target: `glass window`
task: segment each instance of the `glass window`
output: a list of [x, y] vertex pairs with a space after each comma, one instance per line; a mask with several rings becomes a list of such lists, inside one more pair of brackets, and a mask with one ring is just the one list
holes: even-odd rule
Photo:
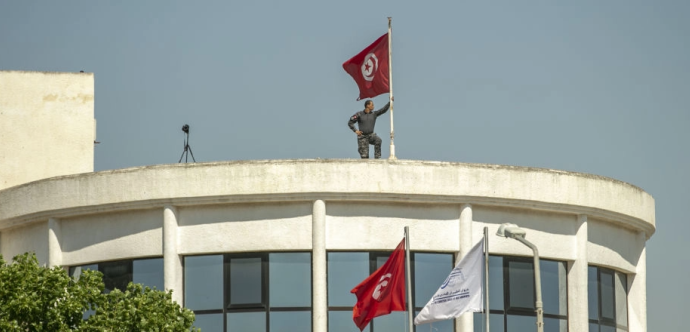
[[[534, 262], [532, 257], [489, 256], [490, 315], [491, 331], [530, 331], [536, 329]], [[540, 270], [542, 294], [542, 300], [544, 308], [544, 329], [548, 332], [567, 332], [567, 277], [566, 262], [541, 259], [540, 264]], [[474, 323], [474, 332], [482, 331], [484, 324], [484, 314], [476, 313]]]
[[222, 314], [195, 314], [195, 321], [193, 326], [199, 328], [203, 331], [221, 331], [223, 327], [223, 318]]
[[105, 286], [104, 293], [108, 293], [114, 289], [118, 289], [121, 291], [125, 291], [128, 284], [133, 280], [132, 271], [132, 261], [119, 261], [99, 263], [99, 271], [103, 273], [103, 279]]
[[521, 308], [534, 309], [535, 303], [534, 276], [533, 263], [524, 261], [508, 261], [508, 272], [509, 290], [508, 295], [510, 308]]
[[[312, 329], [311, 323], [312, 319], [311, 311], [283, 311], [279, 312], [271, 312], [270, 317], [270, 332], [282, 332], [311, 331]], [[253, 330], [243, 330], [246, 331], [255, 331]]]
[[543, 309], [545, 314], [567, 315], [567, 296], [566, 271], [565, 263], [561, 262], [544, 260], [540, 260], [541, 269], [540, 270], [541, 278]]
[[74, 266], [69, 268], [69, 273], [71, 277], [75, 278], [75, 280], [78, 280], [82, 273], [82, 272], [87, 270], [98, 271], [98, 265], [96, 264], [89, 264], [91, 265]]
[[615, 320], [615, 315], [614, 317], [615, 309], [615, 301], [614, 288], [613, 273], [608, 272], [604, 271], [600, 271], [600, 286], [599, 284], [600, 291], [601, 317], [604, 319], [609, 319], [613, 321]]
[[[311, 277], [312, 269], [310, 252], [299, 253], [250, 253], [185, 257], [185, 302], [190, 309], [203, 316], [210, 314], [218, 314], [222, 322], [208, 331], [256, 331], [260, 332], [303, 331], [310, 331], [312, 318], [311, 309]], [[227, 302], [223, 305], [224, 297]]]
[[248, 258], [230, 258], [230, 305], [255, 304], [259, 304], [263, 303], [262, 298], [262, 261], [261, 257], [252, 257]]
[[142, 285], [164, 291], [165, 290], [164, 283], [164, 273], [163, 258], [157, 258], [153, 259], [133, 260], [133, 282], [142, 284]]
[[[504, 314], [490, 314], [489, 320], [490, 326], [490, 332], [504, 332]], [[486, 331], [485, 317], [483, 313], [474, 313], [474, 332], [482, 332]]]
[[356, 302], [356, 296], [349, 291], [354, 288], [358, 283], [366, 278], [369, 274], [369, 253], [333, 252], [328, 253], [328, 306], [347, 306], [352, 307]]
[[616, 272], [615, 287], [616, 316], [616, 323], [625, 327], [627, 327], [627, 276], [622, 273]]
[[567, 320], [563, 319], [558, 319], [546, 317], [544, 317], [544, 332], [567, 332]]
[[[352, 316], [352, 309], [347, 311], [329, 311], [328, 316], [328, 332], [360, 332], [359, 328], [354, 324]], [[371, 325], [367, 325], [364, 330], [364, 332], [368, 332], [371, 331]]]
[[[236, 312], [227, 314], [227, 332], [239, 332], [252, 331], [261, 332], [266, 331], [266, 312], [263, 311], [259, 312]], [[212, 331], [222, 331], [222, 327], [221, 329], [215, 329]]]
[[489, 256], [489, 304], [490, 310], [504, 310], [504, 290], [503, 286], [504, 282], [503, 265], [503, 258], [499, 256]]
[[623, 273], [599, 267], [588, 266], [588, 286], [589, 322], [591, 331], [609, 331], [620, 332], [628, 330], [627, 305], [627, 276]]
[[311, 255], [308, 253], [277, 253], [273, 254], [269, 254], [269, 267], [270, 273], [269, 277], [270, 303], [270, 307], [310, 307], [312, 299], [311, 294]]
[[590, 266], [588, 269], [588, 305], [589, 319], [598, 320], [599, 316], [598, 305], [599, 298], [598, 285], [598, 268]]
[[536, 331], [536, 315], [534, 316], [511, 315], [507, 315], [507, 319], [506, 330], [511, 332], [514, 331], [518, 332], [519, 331]]
[[415, 285], [414, 289], [415, 307], [419, 308], [423, 308], [440, 287], [452, 270], [453, 264], [453, 259], [452, 255], [446, 254], [414, 253], [414, 275]]
[[[406, 328], [408, 320], [407, 312], [396, 311], [391, 313], [392, 314], [377, 317], [370, 322], [373, 332], [387, 332], [406, 331]], [[425, 325], [426, 328], [429, 325]]]
[[[359, 331], [352, 320], [352, 308], [356, 301], [356, 297], [348, 292], [386, 262], [390, 254], [379, 252], [328, 252], [329, 332]], [[453, 268], [453, 254], [447, 253], [412, 253], [411, 258], [412, 266], [411, 270], [413, 283], [413, 302], [418, 312], [422, 309], [438, 289]], [[405, 312], [394, 312], [388, 315], [377, 317], [368, 324], [364, 331], [377, 332], [396, 331], [405, 330], [407, 323], [407, 317]], [[448, 320], [431, 324], [433, 331], [440, 332], [454, 332], [454, 320]], [[426, 323], [422, 328], [417, 327], [417, 331], [425, 331], [430, 328]]]
[[184, 258], [184, 297], [185, 307], [194, 310], [223, 309], [223, 255], [214, 255], [212, 256], [189, 256]]

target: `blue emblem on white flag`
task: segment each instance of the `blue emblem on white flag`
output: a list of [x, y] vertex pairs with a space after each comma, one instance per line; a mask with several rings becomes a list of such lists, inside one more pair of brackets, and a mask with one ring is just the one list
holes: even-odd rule
[[460, 261], [452, 271], [437, 291], [414, 320], [414, 324], [417, 325], [455, 318], [466, 312], [477, 312], [481, 311], [483, 306], [482, 285], [484, 266], [483, 248], [484, 238], [480, 242], [474, 245], [472, 249]]

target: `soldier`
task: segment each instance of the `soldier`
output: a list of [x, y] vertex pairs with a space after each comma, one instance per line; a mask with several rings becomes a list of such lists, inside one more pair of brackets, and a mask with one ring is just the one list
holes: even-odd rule
[[[380, 109], [373, 112], [374, 106], [373, 100], [367, 100], [364, 105], [365, 107], [363, 111], [358, 112], [350, 118], [348, 125], [351, 130], [357, 134], [358, 147], [358, 151], [362, 159], [369, 159], [369, 144], [373, 144], [375, 149], [375, 159], [381, 159], [381, 146], [382, 140], [378, 137], [374, 131], [374, 129], [377, 117], [387, 112], [390, 106], [390, 102]], [[358, 123], [358, 129], [354, 128], [354, 123]]]

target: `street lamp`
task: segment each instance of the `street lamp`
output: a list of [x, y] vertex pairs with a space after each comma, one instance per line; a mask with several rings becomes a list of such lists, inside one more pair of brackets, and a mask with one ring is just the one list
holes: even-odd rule
[[537, 324], [537, 332], [543, 332], [543, 310], [541, 290], [540, 269], [539, 256], [537, 247], [533, 244], [525, 239], [526, 231], [518, 227], [516, 224], [504, 223], [499, 228], [496, 235], [508, 238], [512, 238], [524, 244], [533, 250], [534, 258], [534, 270], [535, 280], [536, 302]]

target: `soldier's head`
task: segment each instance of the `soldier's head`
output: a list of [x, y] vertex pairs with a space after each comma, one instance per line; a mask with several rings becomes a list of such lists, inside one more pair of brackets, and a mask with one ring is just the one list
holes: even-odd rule
[[374, 104], [372, 100], [366, 100], [364, 104], [364, 111], [368, 113], [372, 111], [374, 108]]

